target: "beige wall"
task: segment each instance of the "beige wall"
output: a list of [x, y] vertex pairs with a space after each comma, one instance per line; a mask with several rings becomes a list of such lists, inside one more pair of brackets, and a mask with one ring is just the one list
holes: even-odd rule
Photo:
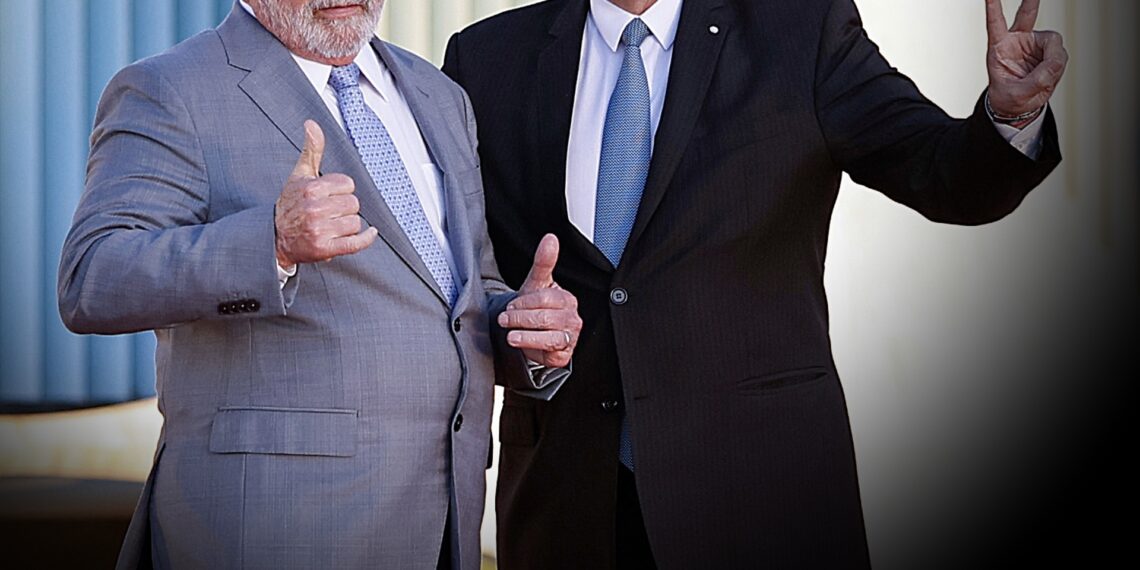
[[380, 35], [387, 40], [414, 51], [441, 66], [447, 41], [451, 34], [461, 29], [470, 23], [506, 9], [532, 3], [532, 0], [387, 0], [384, 15], [380, 24]]

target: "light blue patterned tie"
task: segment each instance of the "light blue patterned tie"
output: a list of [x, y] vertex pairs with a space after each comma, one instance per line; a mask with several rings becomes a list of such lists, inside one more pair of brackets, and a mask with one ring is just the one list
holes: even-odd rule
[[[652, 133], [648, 82], [640, 47], [650, 33], [643, 20], [633, 19], [623, 31], [624, 57], [620, 73], [608, 106], [602, 139], [596, 201], [594, 243], [615, 267], [619, 264], [632, 229], [647, 177], [652, 150]], [[634, 467], [634, 455], [627, 417], [623, 413], [619, 449], [619, 460], [631, 471]]]
[[354, 143], [371, 177], [389, 208], [448, 301], [453, 307], [458, 296], [458, 289], [442, 249], [431, 228], [402, 159], [384, 124], [366, 104], [359, 86], [360, 69], [354, 62], [346, 66], [332, 68], [329, 84], [334, 88], [346, 130]]

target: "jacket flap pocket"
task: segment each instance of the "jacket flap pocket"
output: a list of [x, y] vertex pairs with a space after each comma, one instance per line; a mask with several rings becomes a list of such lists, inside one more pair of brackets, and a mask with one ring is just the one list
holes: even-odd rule
[[253, 407], [222, 407], [215, 416], [210, 437], [209, 450], [215, 453], [246, 453], [350, 457], [356, 454], [358, 435], [358, 416], [356, 410]]

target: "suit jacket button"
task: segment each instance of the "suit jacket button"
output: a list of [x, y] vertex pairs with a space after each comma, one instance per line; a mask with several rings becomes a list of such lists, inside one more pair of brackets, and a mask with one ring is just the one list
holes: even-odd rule
[[226, 315], [230, 314], [231, 311], [229, 303], [220, 303], [217, 309], [219, 314]]
[[460, 431], [463, 423], [463, 415], [459, 414], [456, 418], [453, 425], [453, 429], [456, 433]]
[[615, 400], [606, 400], [601, 403], [602, 409], [607, 412], [611, 412], [617, 409], [619, 405], [619, 402]]
[[252, 300], [250, 301], [249, 302], [249, 308], [250, 312], [255, 312], [259, 311], [260, 307], [260, 303], [256, 300]]
[[613, 304], [618, 306], [626, 304], [629, 299], [629, 294], [624, 288], [615, 288], [610, 293], [610, 299]]
[[456, 318], [452, 323], [452, 327], [454, 332], [458, 333], [460, 332], [462, 327], [460, 318]]

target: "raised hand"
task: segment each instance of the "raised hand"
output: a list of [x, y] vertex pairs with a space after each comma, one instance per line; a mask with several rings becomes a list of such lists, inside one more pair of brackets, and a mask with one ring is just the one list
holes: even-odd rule
[[307, 120], [304, 124], [306, 138], [303, 150], [276, 204], [275, 220], [277, 262], [283, 268], [289, 270], [296, 264], [328, 260], [340, 256], [358, 252], [373, 244], [378, 234], [374, 227], [364, 228], [364, 223], [359, 214], [359, 203], [354, 195], [355, 185], [351, 178], [343, 174], [320, 175], [320, 166], [324, 150], [325, 140], [322, 129], [313, 121]]
[[988, 41], [987, 64], [989, 79], [989, 100], [992, 111], [998, 118], [1018, 117], [1043, 108], [1049, 101], [1065, 70], [1068, 59], [1061, 34], [1055, 32], [1034, 30], [1041, 0], [1023, 0], [1012, 24], [1008, 29], [1000, 0], [986, 0]]
[[568, 366], [582, 328], [582, 321], [577, 313], [578, 302], [573, 295], [559, 287], [553, 279], [553, 272], [558, 261], [559, 245], [557, 237], [548, 233], [539, 244], [532, 267], [516, 298], [508, 304], [507, 310], [498, 316], [500, 326], [511, 330], [508, 334], [508, 343], [512, 346], [523, 350], [525, 356], [532, 361], [554, 368]]

